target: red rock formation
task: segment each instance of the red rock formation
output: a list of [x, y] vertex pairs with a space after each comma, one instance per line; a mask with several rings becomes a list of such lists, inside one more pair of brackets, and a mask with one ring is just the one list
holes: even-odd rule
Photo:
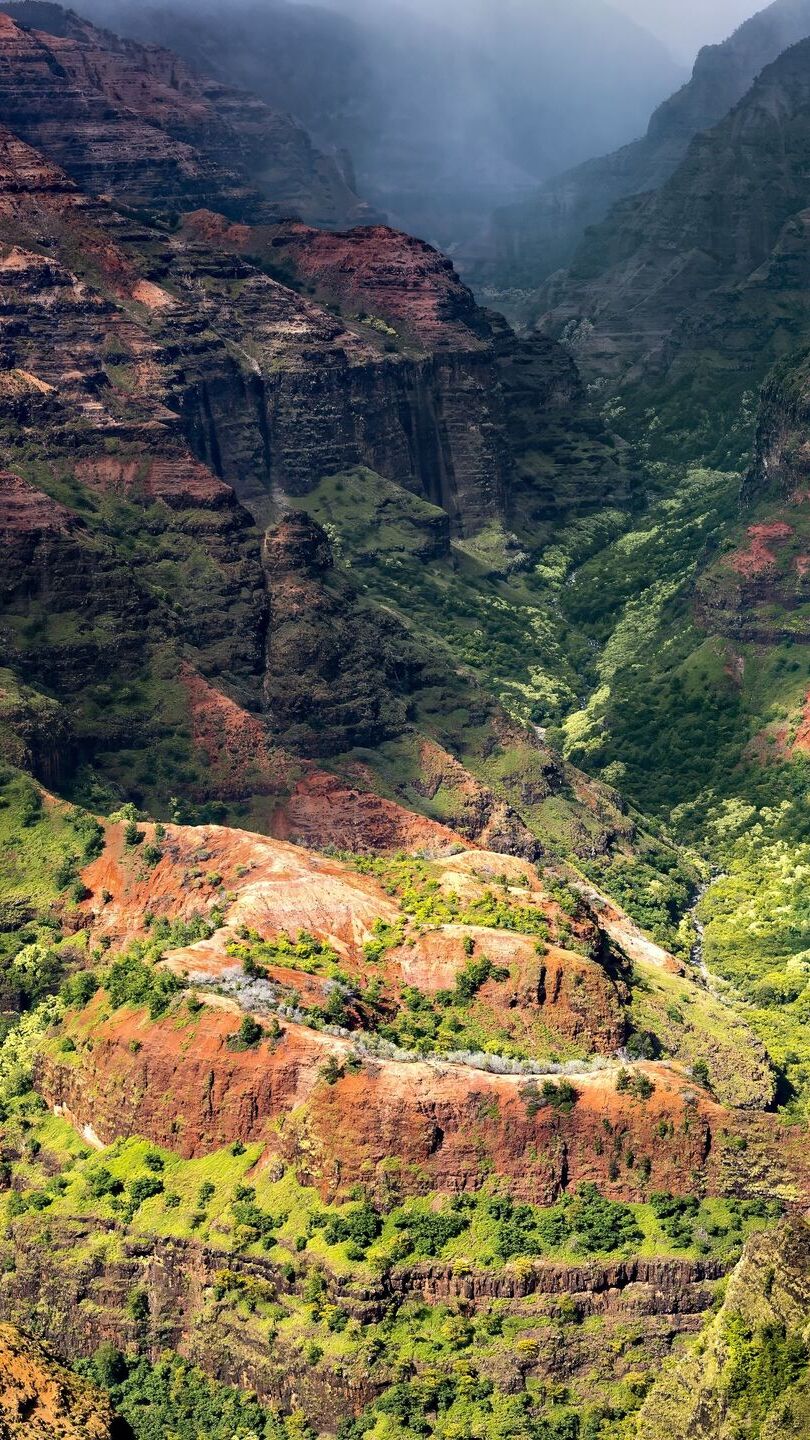
[[[402, 1194], [474, 1190], [493, 1172], [509, 1178], [516, 1198], [548, 1205], [570, 1186], [591, 1180], [613, 1198], [640, 1201], [650, 1189], [728, 1194], [791, 1194], [808, 1180], [802, 1137], [766, 1117], [753, 1120], [696, 1097], [676, 1072], [654, 1064], [643, 1067], [658, 1088], [646, 1102], [616, 1093], [614, 1069], [575, 1078], [576, 1102], [566, 1114], [547, 1104], [531, 1104], [531, 1081], [444, 1063], [365, 1060], [360, 1070], [332, 1084], [322, 1078], [323, 1065], [331, 1055], [340, 1063], [352, 1049], [352, 1042], [286, 1022], [281, 1040], [239, 1053], [228, 1046], [240, 1022], [237, 1007], [209, 1008], [179, 1027], [172, 1018], [152, 1023], [144, 1012], [120, 1012], [107, 1019], [98, 1000], [69, 1028], [78, 1049], [68, 1063], [52, 1052], [39, 1063], [37, 1087], [49, 1105], [108, 1144], [119, 1135], [142, 1135], [189, 1158], [235, 1142], [265, 1140], [326, 1196], [346, 1197], [354, 1185], [392, 1181], [391, 1156], [399, 1161], [394, 1180]], [[724, 1143], [743, 1133], [757, 1162], [741, 1171]]]
[[[504, 1073], [498, 1061], [387, 1058], [367, 1048], [358, 1034], [323, 1031], [284, 1018], [281, 1037], [245, 1050], [230, 1046], [243, 1013], [236, 1001], [203, 989], [204, 1008], [192, 1017], [182, 1010], [153, 1022], [144, 1010], [107, 1010], [103, 994], [68, 1023], [77, 1048], [68, 1057], [55, 1045], [42, 1058], [36, 1085], [48, 1103], [108, 1143], [120, 1134], [142, 1134], [189, 1157], [236, 1141], [263, 1141], [325, 1193], [346, 1195], [356, 1183], [377, 1184], [399, 1160], [398, 1183], [404, 1193], [474, 1189], [492, 1172], [510, 1178], [515, 1194], [544, 1204], [582, 1181], [593, 1181], [616, 1198], [639, 1199], [654, 1189], [729, 1194], [753, 1183], [757, 1193], [792, 1195], [807, 1182], [801, 1137], [770, 1116], [728, 1110], [694, 1090], [678, 1065], [652, 1062], [630, 1068], [652, 1082], [652, 1091], [617, 1085], [618, 1059], [573, 1076], [574, 1097], [560, 1108], [541, 1094], [542, 1078]], [[237, 966], [227, 947], [248, 929], [268, 939], [305, 930], [336, 948], [362, 1002], [364, 982], [380, 973], [392, 997], [404, 983], [430, 991], [449, 986], [469, 957], [464, 941], [510, 971], [509, 984], [491, 978], [474, 1002], [503, 1020], [516, 1008], [528, 1035], [535, 1022], [561, 1037], [610, 1054], [623, 1039], [623, 990], [599, 965], [553, 946], [538, 956], [533, 942], [511, 932], [459, 925], [422, 927], [387, 955], [382, 970], [363, 953], [376, 921], [397, 924], [400, 910], [376, 881], [330, 859], [237, 830], [167, 826], [161, 859], [147, 866], [115, 829], [104, 854], [83, 872], [93, 896], [81, 906], [92, 935], [120, 943], [146, 932], [146, 914], [188, 919], [224, 902], [227, 916], [211, 938], [169, 953], [168, 963], [178, 971], [215, 978]], [[537, 907], [554, 925], [554, 908], [524, 862], [471, 850], [436, 863], [440, 891], [471, 901], [501, 873], [524, 905]], [[283, 986], [296, 986], [296, 971], [271, 965], [272, 979]], [[325, 993], [317, 976], [300, 982], [316, 1004]], [[744, 1166], [734, 1137], [746, 1137]], [[351, 1056], [360, 1058], [359, 1069], [342, 1070]], [[337, 1073], [324, 1078], [324, 1065], [331, 1060]]]
[[[404, 338], [431, 352], [487, 350], [491, 337], [488, 321], [458, 277], [450, 260], [424, 241], [383, 226], [357, 228], [342, 234], [319, 232], [306, 226], [290, 224], [272, 231], [265, 242], [269, 256], [327, 297], [337, 300], [345, 312], [384, 321]], [[224, 237], [249, 252], [252, 241], [248, 233], [231, 230]], [[185, 223], [192, 226], [198, 218], [190, 215]], [[196, 223], [207, 224], [204, 215]]]

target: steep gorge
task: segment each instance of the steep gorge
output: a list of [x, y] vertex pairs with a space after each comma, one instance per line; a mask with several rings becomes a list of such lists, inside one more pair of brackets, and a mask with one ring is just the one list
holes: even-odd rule
[[[675, 785], [738, 783], [739, 733], [724, 748], [687, 683], [690, 774], [649, 761], [681, 744], [683, 718], [634, 701], [671, 664], [671, 610], [721, 651], [720, 685], [742, 683], [750, 644], [775, 650], [802, 626], [805, 393], [804, 364], [787, 363], [765, 388], [756, 459], [738, 510], [738, 478], [699, 474], [672, 489], [593, 407], [567, 350], [481, 310], [442, 255], [383, 225], [320, 230], [326, 170], [315, 164], [298, 220], [282, 219], [275, 200], [303, 177], [270, 183], [255, 158], [275, 125], [265, 107], [193, 76], [164, 53], [115, 40], [54, 6], [26, 6], [34, 30], [0, 18], [0, 420], [5, 465], [0, 475], [0, 755], [0, 1312], [103, 1383], [138, 1437], [195, 1424], [213, 1436], [492, 1436], [494, 1440], [625, 1440], [670, 1412], [689, 1435], [691, 1399], [724, 1437], [711, 1371], [694, 1384], [692, 1339], [723, 1349], [719, 1299], [779, 1244], [799, 1288], [807, 1192], [804, 915], [791, 886], [804, 874], [791, 803], [747, 809], [735, 792], [707, 792], [701, 833]], [[803, 46], [779, 63], [784, 133], [801, 144]], [[699, 899], [707, 965], [690, 964], [689, 903], [719, 856], [729, 867]], [[773, 915], [767, 956], [751, 901], [749, 833]], [[801, 1388], [806, 1355], [782, 1311], [774, 1352]], [[621, 706], [645, 729], [643, 761], [630, 765]], [[634, 612], [635, 584], [653, 574], [663, 598]], [[615, 788], [652, 797], [652, 821]], [[598, 664], [610, 683], [576, 703]], [[797, 178], [789, 143], [779, 196]], [[752, 181], [739, 200], [751, 211], [765, 192]]]

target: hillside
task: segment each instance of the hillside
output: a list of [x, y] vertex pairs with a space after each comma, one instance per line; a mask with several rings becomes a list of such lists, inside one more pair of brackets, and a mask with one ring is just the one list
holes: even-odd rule
[[254, 96], [207, 77], [198, 78], [170, 52], [129, 42], [91, 26], [72, 11], [39, 0], [21, 0], [2, 7], [26, 32], [18, 31], [15, 51], [7, 34], [3, 119], [21, 139], [42, 148], [82, 186], [97, 194], [117, 195], [132, 206], [149, 208], [158, 193], [164, 213], [215, 200], [233, 217], [255, 212], [260, 197], [265, 198], [264, 213], [278, 218], [294, 215], [315, 224], [338, 226], [361, 221], [372, 213], [353, 192], [335, 161], [317, 151], [307, 133], [285, 113], [269, 108]]
[[195, 68], [254, 91], [274, 107], [296, 115], [324, 148], [351, 156], [360, 188], [396, 225], [462, 255], [492, 206], [516, 197], [566, 163], [581, 161], [607, 141], [618, 143], [638, 133], [654, 105], [678, 82], [682, 73], [658, 40], [600, 0], [570, 0], [567, 5], [510, 0], [508, 12], [486, 0], [455, 8], [448, 1], [437, 14], [428, 6], [390, 1], [382, 8], [362, 0], [342, 0], [338, 5], [241, 3], [221, 12], [187, 4], [171, 7], [91, 0], [85, 12], [141, 40], [157, 42], [178, 52]]
[[687, 456], [729, 468], [743, 468], [752, 443], [757, 391], [772, 364], [803, 343], [806, 329], [806, 293], [801, 239], [808, 196], [804, 163], [810, 71], [810, 41], [791, 48], [762, 73], [744, 99], [720, 125], [696, 138], [678, 169], [659, 191], [624, 202], [587, 237], [568, 270], [548, 283], [542, 332], [568, 336], [586, 377], [620, 398], [640, 440], [647, 437], [654, 457]]
[[131, 1434], [126, 1425], [113, 1416], [108, 1398], [101, 1389], [80, 1381], [35, 1342], [5, 1324], [0, 1326], [0, 1432], [10, 1440], [103, 1440], [130, 1440]]
[[[272, 151], [276, 113], [156, 48], [117, 38], [55, 6], [27, 5], [28, 25], [0, 14], [0, 1358], [0, 1434], [165, 1440], [648, 1440], [651, 1425], [718, 1440], [787, 1440], [802, 1422], [805, 1378], [803, 1213], [810, 1197], [806, 761], [808, 666], [803, 662], [808, 354], [786, 357], [751, 402], [757, 433], [747, 471], [691, 469], [692, 433], [665, 466], [554, 336], [522, 335], [481, 307], [439, 250], [380, 222], [329, 229], [323, 198], [342, 204], [333, 169]], [[769, 216], [799, 194], [804, 46], [781, 61], [732, 137], [755, 136], [736, 225], [766, 197]], [[774, 100], [782, 166], [758, 165], [763, 118]], [[717, 273], [750, 263], [761, 235], [717, 255]], [[280, 213], [292, 185], [309, 198], [305, 219]], [[740, 1379], [748, 1356], [765, 1388]]]

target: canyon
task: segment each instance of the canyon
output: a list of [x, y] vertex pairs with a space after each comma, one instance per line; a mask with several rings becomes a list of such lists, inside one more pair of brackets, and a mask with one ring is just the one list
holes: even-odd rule
[[803, 3], [780, 1], [699, 62], [691, 84], [654, 117], [646, 142], [564, 179], [573, 229], [620, 201], [545, 290], [521, 331], [478, 301], [449, 257], [389, 224], [326, 141], [329, 97], [313, 140], [267, 79], [252, 96], [226, 51], [217, 65], [198, 25], [173, 54], [146, 11], [127, 40], [60, 6], [24, 0], [0, 10], [0, 1380], [0, 1433], [26, 1440], [66, 1437], [339, 1440], [648, 1440], [794, 1440], [807, 1422], [808, 986], [806, 771], [810, 662], [806, 658], [807, 365], [802, 258], [808, 50]]

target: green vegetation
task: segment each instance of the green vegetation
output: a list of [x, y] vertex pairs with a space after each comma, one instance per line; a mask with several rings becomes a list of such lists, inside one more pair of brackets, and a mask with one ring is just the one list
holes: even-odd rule
[[504, 1262], [538, 1255], [569, 1261], [585, 1255], [670, 1254], [736, 1256], [745, 1236], [772, 1222], [780, 1208], [755, 1202], [705, 1200], [694, 1204], [652, 1191], [648, 1203], [628, 1205], [609, 1200], [590, 1184], [547, 1208], [517, 1203], [493, 1179], [477, 1194], [442, 1199], [429, 1196], [397, 1202], [397, 1165], [391, 1168], [391, 1198], [385, 1205], [365, 1194], [340, 1206], [324, 1205], [316, 1190], [300, 1185], [291, 1171], [258, 1166], [261, 1146], [233, 1147], [190, 1162], [138, 1139], [120, 1140], [93, 1156], [67, 1122], [45, 1114], [35, 1096], [25, 1095], [9, 1103], [5, 1138], [20, 1157], [12, 1163], [17, 1190], [0, 1194], [0, 1227], [12, 1206], [17, 1214], [46, 1205], [52, 1219], [89, 1216], [123, 1221], [133, 1233], [197, 1238], [229, 1254], [272, 1252], [274, 1263], [322, 1267], [334, 1275], [377, 1276], [404, 1262], [429, 1256], [482, 1268], [499, 1268]]
[[271, 941], [262, 940], [258, 933], [243, 926], [239, 933], [239, 940], [228, 944], [227, 953], [240, 963], [246, 975], [255, 978], [266, 978], [268, 966], [277, 966], [301, 971], [307, 974], [323, 975], [330, 979], [345, 979], [345, 974], [340, 967], [338, 955], [332, 947], [302, 930], [294, 941], [282, 933]]
[[137, 1440], [225, 1440], [284, 1440], [288, 1436], [297, 1440], [307, 1440], [308, 1428], [302, 1424], [289, 1427], [248, 1393], [216, 1382], [177, 1355], [167, 1352], [154, 1364], [143, 1356], [131, 1358], [106, 1341], [96, 1351], [92, 1359], [76, 1364], [77, 1371], [108, 1391], [115, 1409], [131, 1428]]
[[157, 1019], [166, 1012], [172, 999], [183, 987], [179, 978], [168, 970], [156, 968], [154, 964], [145, 962], [140, 957], [141, 947], [136, 944], [129, 951], [114, 962], [104, 980], [104, 985], [115, 1008], [127, 1005], [147, 1007], [151, 1019]]
[[[441, 882], [441, 870], [430, 862], [401, 854], [391, 857], [343, 856], [362, 873], [375, 875], [388, 893], [398, 899], [404, 916], [416, 926], [457, 923], [511, 931], [530, 936], [548, 937], [548, 921], [541, 909], [515, 902], [514, 887], [507, 876], [502, 877], [500, 894], [490, 887], [478, 898], [465, 902], [455, 893], [444, 888]], [[392, 929], [390, 943], [400, 943], [397, 929]]]

